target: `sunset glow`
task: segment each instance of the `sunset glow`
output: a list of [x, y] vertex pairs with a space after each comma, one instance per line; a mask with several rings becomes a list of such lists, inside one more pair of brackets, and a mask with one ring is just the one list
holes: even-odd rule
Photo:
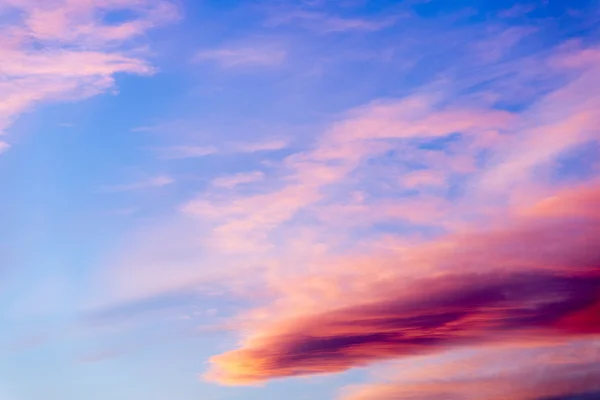
[[0, 0], [0, 218], [1, 326], [0, 400], [402, 400], [600, 400], [600, 2], [596, 0], [491, 1], [479, 0]]

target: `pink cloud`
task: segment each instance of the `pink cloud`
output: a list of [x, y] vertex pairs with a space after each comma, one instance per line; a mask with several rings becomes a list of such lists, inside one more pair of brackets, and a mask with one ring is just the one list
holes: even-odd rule
[[242, 173], [226, 176], [222, 176], [217, 178], [212, 181], [212, 184], [217, 187], [232, 188], [238, 185], [250, 183], [260, 181], [264, 179], [264, 173], [257, 171], [248, 172]]
[[[343, 183], [351, 173], [360, 167], [363, 160], [376, 156], [394, 147], [393, 140], [420, 137], [430, 138], [444, 136], [460, 130], [469, 136], [507, 128], [515, 118], [510, 113], [482, 110], [453, 108], [437, 110], [429, 99], [415, 97], [396, 102], [370, 105], [351, 112], [347, 118], [333, 125], [315, 145], [313, 149], [303, 153], [296, 153], [285, 159], [282, 166], [286, 176], [279, 180], [280, 186], [264, 193], [242, 196], [235, 194], [225, 197], [219, 194], [207, 193], [190, 202], [182, 208], [185, 213], [210, 218], [215, 222], [213, 243], [227, 243], [227, 251], [233, 251], [236, 244], [244, 244], [243, 250], [265, 249], [270, 234], [284, 223], [288, 223], [301, 211], [319, 211], [320, 203], [327, 200], [324, 193], [327, 188]], [[457, 156], [452, 170], [464, 171], [469, 168], [461, 156]], [[399, 215], [402, 205], [384, 207], [391, 214]], [[432, 164], [442, 165], [445, 161], [437, 155], [432, 157]], [[415, 221], [416, 213], [403, 212], [403, 217]], [[268, 203], [268, 208], [260, 207]]]
[[[519, 371], [521, 375], [515, 374], [511, 376], [492, 377], [451, 381], [444, 380], [428, 383], [393, 385], [393, 384], [377, 386], [346, 396], [346, 400], [381, 400], [393, 398], [417, 400], [433, 400], [443, 398], [450, 398], [458, 400], [502, 400], [509, 399], [513, 400], [560, 399], [571, 399], [577, 396], [590, 399], [596, 398], [598, 394], [600, 376], [597, 371], [597, 363], [568, 365], [562, 368], [547, 368], [541, 376], [538, 369], [526, 370]], [[537, 375], [535, 379], [527, 380], [523, 378], [524, 374]]]
[[[38, 0], [8, 0], [0, 10], [0, 15], [6, 14], [8, 21], [0, 31], [5, 39], [0, 46], [0, 56], [4, 61], [1, 72], [6, 76], [0, 86], [3, 97], [0, 103], [0, 131], [4, 130], [21, 114], [42, 101], [70, 100], [88, 97], [113, 88], [115, 74], [121, 72], [137, 74], [149, 74], [154, 71], [140, 52], [135, 53], [131, 41], [152, 28], [177, 18], [177, 11], [170, 2], [161, 0], [136, 1], [132, 0], [109, 0], [97, 2], [63, 0], [50, 2]], [[138, 15], [136, 19], [115, 25], [106, 23], [101, 19], [101, 14], [124, 9], [134, 10]], [[32, 40], [45, 45], [37, 49], [31, 47]]]
[[444, 175], [438, 171], [422, 170], [424, 171], [416, 171], [405, 174], [401, 177], [401, 181], [403, 185], [409, 188], [412, 188], [420, 186], [440, 186], [446, 183]]
[[[208, 376], [221, 382], [238, 384], [265, 380], [278, 377], [337, 372], [383, 360], [445, 349], [479, 342], [511, 340], [534, 340], [542, 336], [568, 337], [600, 333], [600, 296], [600, 271], [595, 243], [600, 234], [600, 213], [594, 212], [583, 218], [559, 213], [560, 217], [527, 216], [516, 217], [507, 228], [459, 234], [441, 240], [438, 246], [425, 245], [425, 257], [420, 260], [435, 267], [426, 278], [415, 278], [414, 273], [390, 275], [383, 281], [370, 283], [360, 296], [344, 291], [346, 305], [320, 311], [312, 307], [299, 317], [281, 317], [257, 327], [257, 331], [242, 344], [242, 348], [213, 358], [214, 368]], [[597, 190], [581, 192], [577, 194], [569, 190], [556, 196], [553, 206], [560, 210], [569, 209], [570, 200], [585, 198], [585, 204], [600, 202]], [[409, 271], [426, 270], [414, 264]], [[333, 284], [343, 288], [342, 281]], [[407, 261], [400, 258], [398, 264]]]
[[411, 364], [401, 363], [394, 367], [395, 373], [391, 381], [360, 386], [352, 386], [345, 389], [341, 398], [348, 400], [403, 398], [422, 400], [450, 397], [462, 400], [500, 400], [504, 399], [527, 400], [546, 398], [572, 397], [600, 390], [600, 373], [597, 367], [599, 353], [597, 340], [588, 340], [523, 347], [480, 347], [474, 355], [457, 357], [451, 353], [441, 356], [424, 356]]
[[[594, 138], [592, 107], [598, 99], [590, 90], [579, 96], [580, 87], [593, 87], [594, 65], [569, 67], [567, 84], [518, 114], [495, 110], [485, 103], [474, 105], [431, 90], [399, 100], [381, 100], [350, 111], [324, 131], [307, 151], [297, 152], [269, 167], [279, 167], [262, 180], [226, 191], [212, 185], [182, 205], [174, 223], [150, 230], [162, 240], [148, 238], [145, 229], [111, 273], [109, 286], [122, 297], [144, 296], [206, 280], [229, 283], [247, 280], [263, 288], [261, 294], [273, 302], [238, 317], [249, 337], [277, 335], [282, 315], [320, 318], [325, 312], [352, 306], [353, 299], [379, 300], [399, 283], [417, 277], [427, 278], [439, 273], [472, 276], [483, 269], [509, 274], [524, 268], [545, 276], [573, 265], [588, 265], [594, 217], [593, 207], [587, 205], [583, 232], [566, 236], [564, 232], [579, 232], [577, 203], [594, 204], [594, 193], [562, 191], [538, 171], [551, 169], [563, 152]], [[464, 194], [451, 201], [424, 182], [451, 182], [455, 177], [465, 181]], [[423, 238], [410, 229], [415, 225], [439, 228], [447, 234]], [[587, 310], [580, 317], [573, 313], [571, 325], [581, 332], [589, 323]], [[287, 374], [294, 364], [277, 371], [250, 376], [258, 380]], [[425, 145], [455, 137], [456, 141], [437, 151]], [[377, 225], [383, 222], [399, 228], [397, 233], [377, 232]], [[225, 379], [238, 380], [237, 374], [225, 372]], [[481, 151], [490, 156], [481, 163]], [[250, 364], [261, 360], [249, 356]], [[406, 196], [406, 181], [412, 192]], [[558, 203], [546, 199], [558, 196]], [[563, 207], [565, 215], [555, 216]], [[433, 284], [422, 280], [421, 286]]]

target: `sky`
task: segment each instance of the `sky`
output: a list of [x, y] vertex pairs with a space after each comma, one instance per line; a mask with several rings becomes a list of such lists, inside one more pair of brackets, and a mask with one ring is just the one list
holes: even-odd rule
[[0, 0], [0, 400], [255, 400], [591, 400], [600, 398], [600, 32], [599, 0], [336, 0]]

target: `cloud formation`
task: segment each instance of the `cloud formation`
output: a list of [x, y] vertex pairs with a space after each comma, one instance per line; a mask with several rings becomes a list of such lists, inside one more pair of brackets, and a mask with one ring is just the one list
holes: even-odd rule
[[[173, 222], [162, 222], [153, 228], [156, 236], [163, 230], [171, 233], [162, 240], [148, 244], [136, 241], [123, 256], [127, 265], [120, 264], [110, 275], [111, 286], [140, 292], [139, 273], [153, 281], [152, 292], [158, 291], [169, 282], [204, 281], [208, 279], [243, 279], [264, 284], [268, 293], [275, 292], [275, 302], [312, 298], [314, 304], [324, 303], [323, 296], [336, 304], [345, 302], [336, 294], [337, 274], [352, 275], [354, 289], [368, 287], [366, 283], [391, 274], [428, 271], [434, 268], [435, 260], [417, 262], [415, 269], [394, 268], [394, 262], [379, 253], [412, 248], [410, 257], [425, 258], [445, 246], [452, 246], [458, 238], [425, 246], [414, 245], [438, 234], [462, 230], [474, 223], [488, 224], [505, 218], [507, 206], [526, 205], [553, 194], [556, 189], [551, 181], [559, 158], [573, 149], [595, 141], [599, 98], [591, 89], [599, 75], [594, 62], [597, 50], [574, 45], [545, 56], [537, 61], [555, 74], [564, 74], [562, 84], [524, 110], [506, 111], [487, 102], [458, 96], [446, 87], [424, 87], [401, 99], [380, 99], [345, 112], [302, 151], [289, 147], [284, 154], [271, 155], [259, 168], [269, 170], [264, 179], [226, 190], [210, 185], [180, 206], [181, 215]], [[281, 148], [286, 142], [268, 140], [263, 142], [231, 143], [218, 151], [223, 153], [252, 152]], [[171, 262], [154, 253], [172, 254], [172, 247], [180, 248], [178, 262], [186, 266], [174, 275]], [[507, 260], [473, 254], [469, 257], [477, 257], [495, 265]], [[503, 73], [509, 76], [518, 73], [522, 65], [509, 65]], [[187, 225], [196, 225], [197, 235], [189, 235]], [[363, 271], [373, 265], [380, 266], [371, 275]], [[294, 290], [289, 290], [285, 281], [294, 278]], [[452, 255], [453, 265], [460, 265], [460, 255]], [[148, 238], [145, 226], [138, 236]]]
[[[600, 236], [600, 212], [583, 205], [600, 203], [600, 190], [597, 186], [563, 193], [527, 211], [527, 216], [517, 217], [509, 228], [463, 234], [443, 243], [437, 253], [428, 257], [427, 262], [435, 264], [437, 273], [425, 278], [410, 278], [403, 274], [371, 286], [354, 304], [321, 312], [309, 312], [301, 317], [289, 319], [284, 318], [264, 327], [244, 343], [242, 348], [213, 358], [215, 368], [209, 376], [224, 383], [247, 383], [279, 377], [337, 372], [387, 359], [442, 350], [451, 347], [481, 342], [510, 340], [527, 341], [546, 336], [571, 337], [600, 333], [600, 253], [595, 244]], [[582, 212], [572, 215], [567, 210], [581, 206]], [[418, 269], [419, 265], [409, 266], [410, 270]]]

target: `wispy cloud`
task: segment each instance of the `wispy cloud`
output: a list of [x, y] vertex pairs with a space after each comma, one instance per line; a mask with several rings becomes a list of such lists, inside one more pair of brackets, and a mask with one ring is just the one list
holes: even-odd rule
[[283, 149], [287, 147], [289, 143], [285, 140], [279, 139], [272, 139], [255, 142], [234, 144], [234, 151], [245, 153], [251, 153], [265, 151], [274, 151]]
[[[269, 191], [247, 196], [235, 196], [229, 199], [208, 194], [200, 196], [183, 207], [185, 213], [211, 218], [216, 221], [215, 239], [218, 243], [227, 244], [229, 250], [233, 250], [235, 244], [242, 245], [244, 249], [265, 247], [265, 240], [273, 230], [291, 219], [299, 212], [319, 202], [329, 200], [323, 194], [328, 187], [343, 184], [346, 178], [366, 160], [394, 148], [396, 140], [410, 140], [416, 138], [430, 138], [443, 137], [459, 130], [469, 137], [478, 133], [482, 135], [490, 129], [503, 130], [510, 126], [513, 117], [507, 112], [493, 110], [447, 109], [429, 112], [434, 106], [428, 99], [416, 97], [394, 102], [386, 102], [369, 105], [350, 112], [347, 118], [333, 125], [319, 141], [316, 147], [307, 152], [294, 154], [286, 158], [282, 167], [286, 174], [281, 185]], [[447, 166], [445, 173], [450, 175], [463, 173], [460, 169], [456, 170]], [[269, 204], [270, 208], [262, 208], [260, 204]], [[414, 157], [422, 153], [415, 149]], [[461, 163], [446, 163], [451, 166]], [[392, 212], [394, 208], [384, 207]]]
[[213, 186], [225, 188], [232, 188], [238, 185], [248, 183], [259, 181], [264, 179], [264, 173], [257, 171], [253, 171], [251, 172], [247, 172], [225, 176], [218, 177], [212, 181]]
[[198, 51], [194, 58], [194, 62], [201, 62], [210, 61], [215, 62], [226, 68], [249, 66], [273, 67], [278, 66], [283, 62], [286, 56], [286, 52], [282, 49], [267, 47], [232, 47], [230, 48], [222, 48]]
[[521, 4], [517, 3], [511, 7], [503, 10], [499, 12], [499, 16], [503, 18], [520, 18], [525, 16], [529, 13], [535, 10], [536, 6], [533, 4]]
[[217, 148], [212, 146], [205, 146], [185, 145], [180, 146], [173, 146], [161, 148], [156, 150], [160, 159], [165, 159], [169, 160], [183, 159], [203, 157], [209, 155], [217, 153]]
[[373, 31], [378, 31], [389, 27], [395, 24], [399, 17], [393, 16], [377, 19], [353, 18], [346, 18], [321, 12], [298, 10], [299, 11], [281, 12], [277, 13], [271, 16], [267, 21], [267, 26], [278, 26], [296, 24], [304, 28], [321, 33], [332, 33], [337, 32], [360, 31], [366, 32]]
[[589, 399], [596, 398], [600, 389], [600, 372], [597, 367], [599, 351], [596, 341], [588, 339], [561, 343], [536, 344], [531, 343], [521, 346], [483, 346], [476, 352], [452, 352], [444, 357], [434, 356], [419, 357], [410, 364], [406, 362], [399, 363], [393, 370], [393, 376], [390, 382], [362, 386], [358, 385], [345, 388], [341, 397], [346, 400], [409, 398], [417, 400], [429, 400], [447, 397], [460, 400], [499, 400], [508, 398], [518, 400], [541, 399], [570, 399], [574, 398]]
[[[509, 112], [469, 98], [453, 99], [454, 93], [426, 87], [400, 99], [382, 99], [348, 111], [321, 133], [307, 150], [286, 153], [281, 161], [268, 164], [279, 168], [254, 185], [249, 181], [242, 191], [222, 191], [210, 186], [180, 206], [182, 214], [176, 221], [187, 228], [202, 220], [201, 243], [185, 242], [187, 257], [178, 282], [207, 279], [232, 270], [194, 269], [195, 257], [228, 260], [242, 253], [246, 261], [271, 266], [270, 275], [252, 274], [269, 286], [283, 276], [298, 274], [295, 293], [286, 292], [282, 302], [295, 298], [314, 298], [317, 306], [328, 303], [310, 291], [335, 281], [328, 276], [340, 273], [339, 264], [350, 274], [357, 274], [363, 282], [372, 279], [360, 273], [361, 269], [338, 261], [329, 263], [329, 249], [334, 246], [354, 252], [351, 262], [364, 257], [363, 266], [379, 263], [379, 250], [403, 248], [415, 238], [430, 239], [442, 233], [463, 229], [473, 223], [503, 218], [507, 206], [536, 199], [556, 190], [548, 180], [541, 177], [539, 171], [553, 171], [560, 156], [595, 138], [593, 111], [599, 98], [590, 92], [596, 75], [593, 56], [577, 56], [580, 52], [587, 54], [588, 50], [573, 48], [574, 54], [555, 54], [550, 58], [561, 65], [568, 59], [570, 79], [525, 110]], [[139, 260], [156, 259], [147, 251], [185, 245], [168, 241], [186, 234], [172, 235], [151, 246], [141, 245], [131, 250]], [[321, 286], [303, 275], [302, 264], [319, 266]], [[154, 265], [152, 275], [156, 277], [153, 291], [169, 280], [160, 278], [160, 265]], [[277, 148], [284, 144], [264, 145], [257, 141], [245, 150]], [[380, 225], [398, 226], [397, 231], [386, 236]], [[229, 144], [225, 153], [240, 151], [240, 144]], [[510, 75], [519, 65], [509, 65], [506, 74]], [[337, 296], [329, 296], [328, 301], [343, 301]], [[245, 261], [238, 268], [252, 270]], [[548, 65], [548, 59], [540, 59], [539, 64]], [[272, 259], [276, 248], [280, 258]], [[380, 261], [387, 266], [394, 261]], [[167, 224], [176, 233], [177, 228]]]
[[[30, 1], [11, 1], [0, 9], [1, 17], [6, 20], [0, 32], [5, 39], [0, 46], [0, 56], [4, 61], [2, 67], [4, 78], [0, 84], [0, 90], [3, 94], [0, 106], [0, 132], [4, 130], [22, 113], [41, 101], [78, 99], [88, 97], [113, 88], [115, 73], [151, 74], [154, 70], [144, 57], [127, 50], [125, 43], [134, 40], [153, 27], [172, 21], [178, 17], [178, 11], [171, 2], [160, 0], [141, 2], [130, 0], [96, 3], [60, 0], [50, 5], [43, 1], [34, 0]], [[138, 18], [118, 24], [109, 24], [97, 16], [116, 10], [132, 10]], [[32, 40], [39, 44], [35, 48], [28, 45]]]
[[158, 188], [173, 184], [175, 181], [171, 177], [164, 175], [159, 175], [159, 176], [133, 183], [120, 185], [108, 186], [104, 188], [104, 191], [114, 192], [123, 191], [142, 190], [140, 189]]
[[211, 155], [220, 155], [242, 153], [248, 153], [265, 152], [281, 150], [288, 146], [288, 142], [280, 139], [272, 139], [253, 142], [239, 143], [225, 143], [219, 146], [207, 145], [197, 145], [193, 144], [168, 146], [148, 149], [155, 153], [159, 159], [168, 160], [178, 160], [199, 158]]

